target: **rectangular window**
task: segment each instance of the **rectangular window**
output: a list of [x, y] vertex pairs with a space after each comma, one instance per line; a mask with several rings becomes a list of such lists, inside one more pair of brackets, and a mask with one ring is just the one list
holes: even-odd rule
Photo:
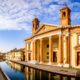
[[49, 59], [49, 56], [47, 56], [47, 59]]
[[47, 52], [47, 55], [49, 55], [49, 52]]
[[78, 42], [80, 45], [80, 34], [78, 37]]
[[30, 50], [30, 43], [27, 43], [27, 50]]
[[29, 51], [30, 49], [30, 43], [28, 45], [29, 47]]
[[47, 45], [47, 48], [49, 48], [49, 45]]

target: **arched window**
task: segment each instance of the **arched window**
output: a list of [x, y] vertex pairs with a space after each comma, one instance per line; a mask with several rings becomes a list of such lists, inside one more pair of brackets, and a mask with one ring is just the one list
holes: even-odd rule
[[49, 44], [48, 43], [46, 47], [49, 48]]
[[67, 16], [66, 15], [66, 12], [63, 12], [63, 17]]
[[34, 29], [34, 25], [33, 23], [33, 27]]

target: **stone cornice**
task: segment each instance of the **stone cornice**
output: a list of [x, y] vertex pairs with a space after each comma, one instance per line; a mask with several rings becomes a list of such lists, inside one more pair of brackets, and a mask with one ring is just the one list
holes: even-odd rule
[[58, 30], [61, 30], [62, 31], [66, 29], [70, 29], [71, 31], [71, 29], [80, 28], [80, 25], [74, 25], [76, 26], [72, 25], [74, 26], [69, 25], [66, 27], [58, 27], [55, 29], [54, 29], [40, 33], [41, 34], [36, 34], [29, 38], [25, 39], [25, 41], [29, 40], [39, 35], [40, 35], [50, 32]]

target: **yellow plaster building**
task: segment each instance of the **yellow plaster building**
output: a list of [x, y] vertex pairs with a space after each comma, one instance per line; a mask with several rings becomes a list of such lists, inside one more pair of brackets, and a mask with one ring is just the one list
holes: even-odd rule
[[25, 50], [26, 49], [22, 48], [19, 49], [16, 48], [12, 50], [7, 53], [6, 54], [6, 59], [15, 60], [24, 61], [25, 60], [25, 56], [24, 52], [25, 54]]
[[67, 67], [71, 66], [76, 68], [80, 68], [80, 25], [78, 25], [72, 26], [71, 24], [71, 20], [70, 16], [71, 10], [66, 6], [61, 9], [60, 10], [60, 25], [56, 26], [57, 25], [44, 24], [41, 26], [39, 25], [40, 21], [36, 17], [32, 22], [32, 35], [31, 37], [26, 39], [25, 42], [26, 45], [25, 46], [26, 51], [25, 54], [25, 61], [36, 61], [40, 63], [41, 64], [46, 64], [56, 66], [62, 66]]
[[24, 53], [24, 48], [22, 48], [15, 51], [15, 56], [14, 60], [17, 60], [24, 61], [25, 56]]

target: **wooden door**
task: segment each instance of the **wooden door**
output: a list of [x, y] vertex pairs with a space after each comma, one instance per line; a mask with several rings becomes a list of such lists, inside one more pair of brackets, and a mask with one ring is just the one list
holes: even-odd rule
[[80, 52], [78, 52], [77, 55], [77, 65], [80, 65]]
[[57, 52], [53, 52], [53, 62], [57, 62]]
[[29, 53], [28, 56], [28, 60], [31, 60], [31, 53]]

